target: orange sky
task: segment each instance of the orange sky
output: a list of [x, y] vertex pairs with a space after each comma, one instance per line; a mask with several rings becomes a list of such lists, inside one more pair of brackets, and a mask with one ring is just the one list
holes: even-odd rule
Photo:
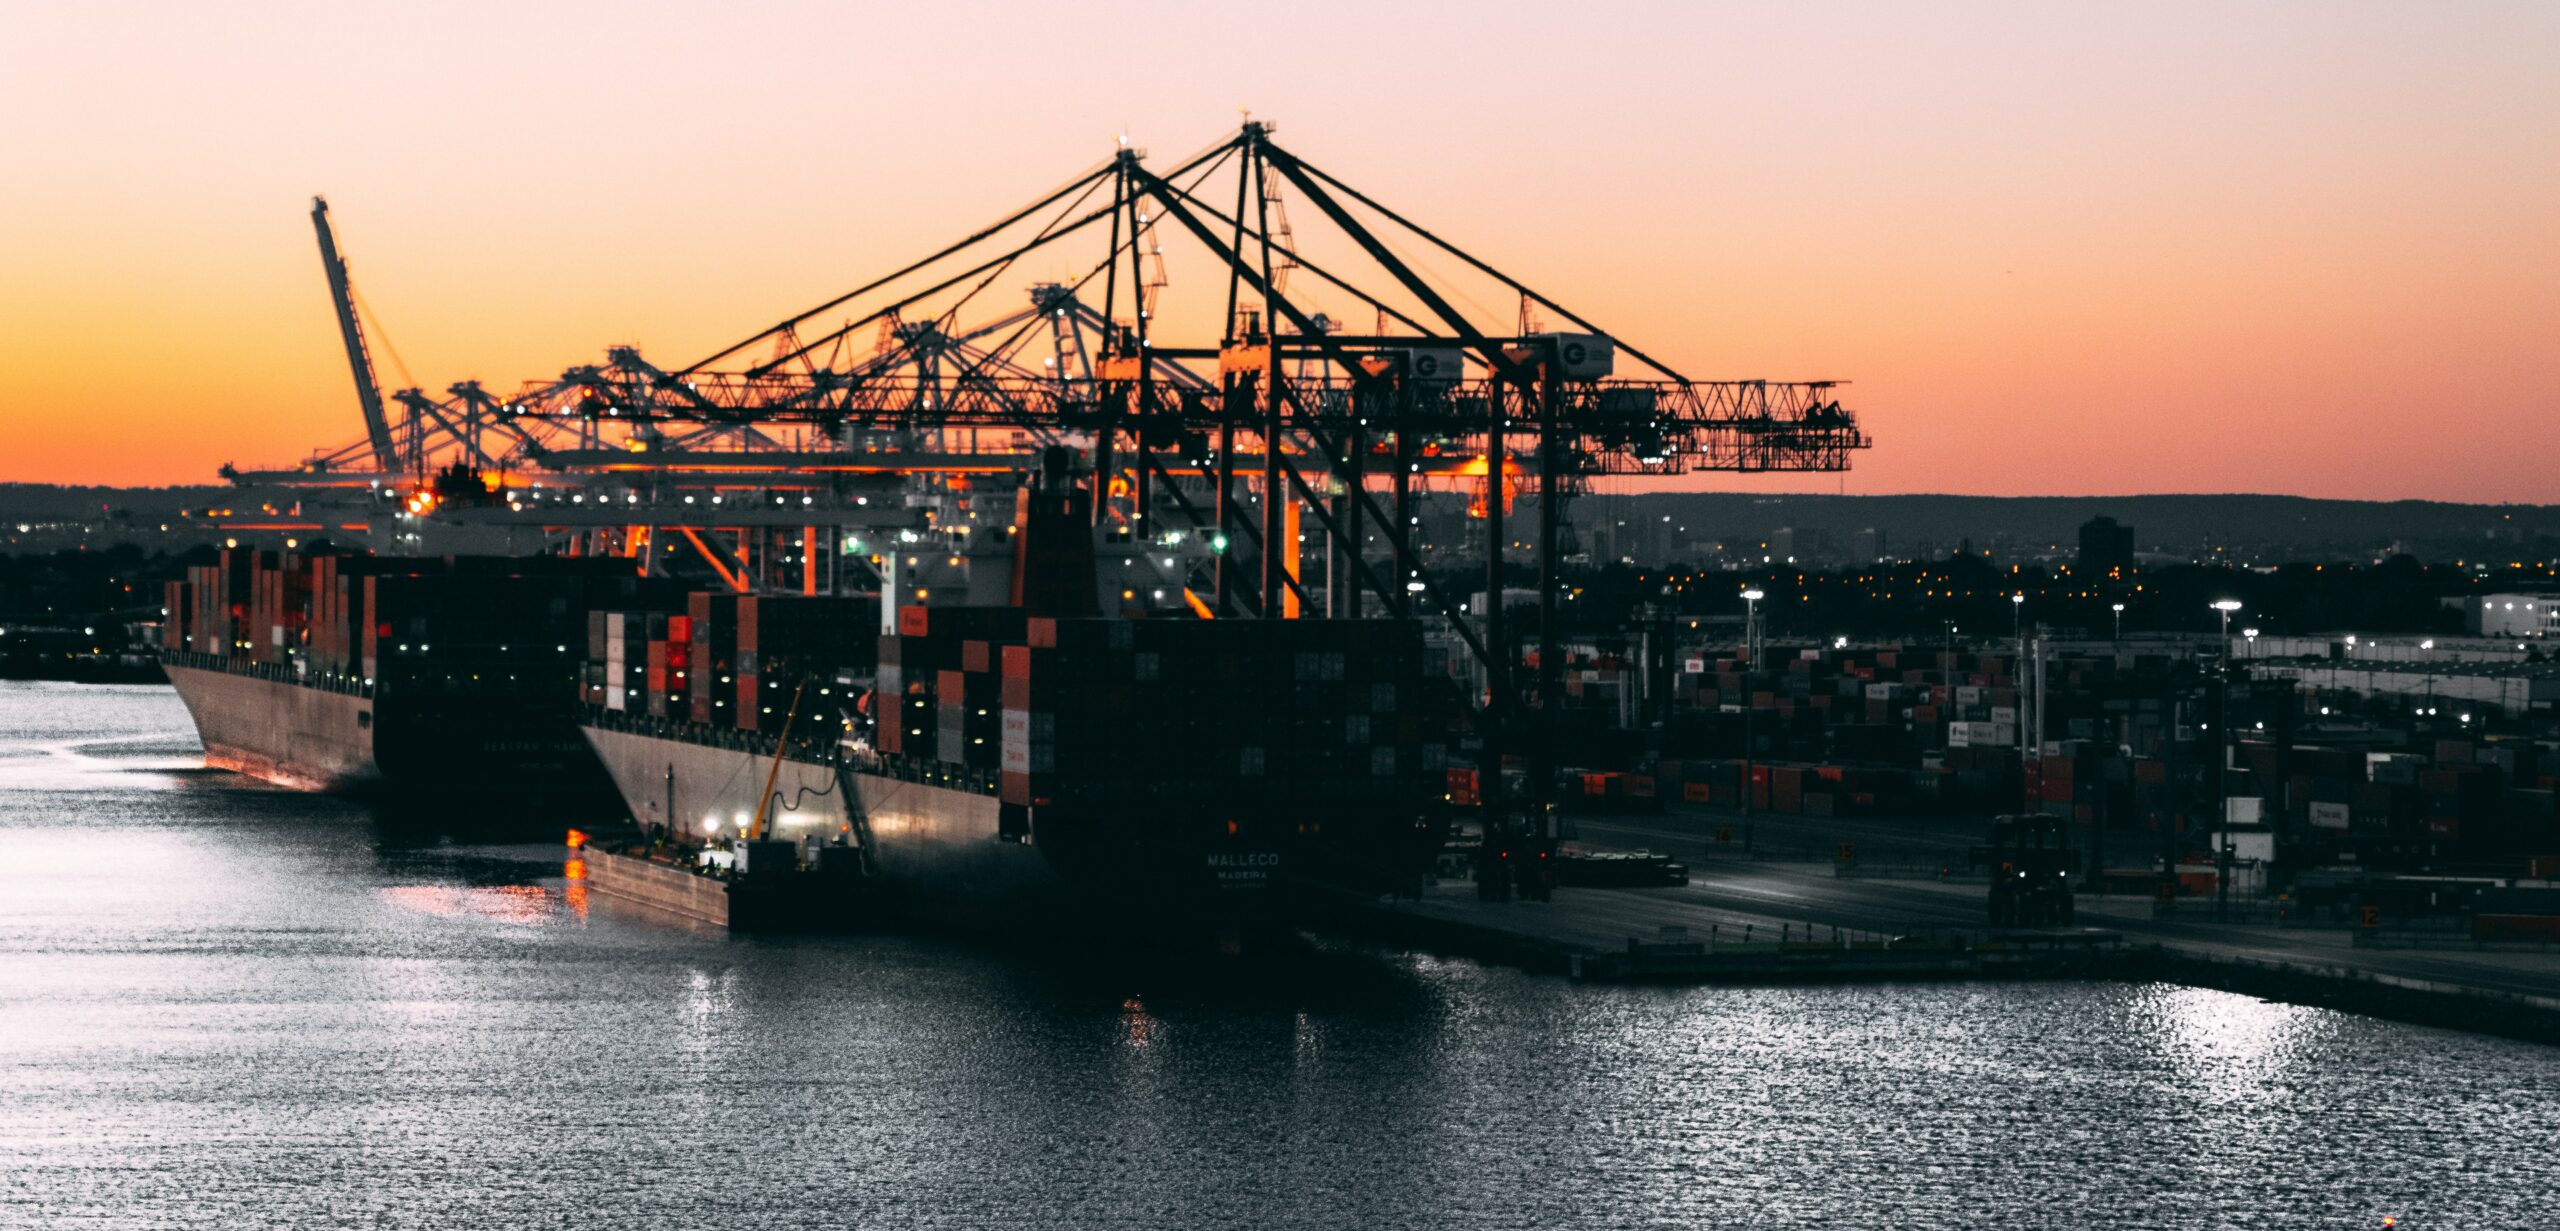
[[[1698, 486], [1857, 492], [2097, 493], [2252, 490], [2341, 497], [2551, 501], [2560, 398], [2560, 5], [1514, 5], [995, 5], [363, 4], [298, 6], [8, 5], [0, 26], [0, 481], [205, 482], [219, 463], [281, 464], [360, 430], [307, 220], [308, 196], [328, 194], [360, 287], [419, 383], [477, 377], [505, 389], [629, 342], [670, 363], [689, 360], [930, 248], [1105, 157], [1124, 128], [1162, 164], [1225, 135], [1242, 104], [1279, 124], [1278, 140], [1697, 377], [1839, 378], [1880, 443], [1842, 480], [1700, 476]], [[1223, 283], [1177, 271], [1169, 297], [1222, 295]]]

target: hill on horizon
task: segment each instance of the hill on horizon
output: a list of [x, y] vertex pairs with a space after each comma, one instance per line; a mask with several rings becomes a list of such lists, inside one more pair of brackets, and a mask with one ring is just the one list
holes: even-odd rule
[[2255, 494], [2104, 496], [1823, 495], [1726, 493], [1593, 494], [1577, 500], [1570, 514], [1578, 525], [1595, 526], [1605, 520], [1670, 517], [1683, 538], [1764, 538], [1783, 529], [1846, 547], [1852, 537], [1869, 528], [1883, 531], [1893, 554], [1910, 554], [1925, 544], [1943, 553], [1970, 539], [1978, 549], [1999, 543], [2017, 550], [2075, 550], [2080, 525], [2103, 515], [2134, 528], [2137, 550], [2185, 553], [2210, 545], [2257, 551], [2323, 551], [2357, 554], [2400, 548], [2425, 554], [2495, 544], [2532, 545], [2560, 538], [2560, 506], [2473, 504], [2422, 500], [2366, 501]]

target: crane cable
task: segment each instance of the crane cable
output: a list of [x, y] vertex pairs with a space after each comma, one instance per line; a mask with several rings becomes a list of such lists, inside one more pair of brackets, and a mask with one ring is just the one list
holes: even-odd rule
[[400, 374], [405, 388], [416, 389], [420, 387], [397, 350], [377, 313], [365, 299], [361, 290], [349, 278], [349, 291], [355, 303], [372, 327], [372, 336], [378, 339]]

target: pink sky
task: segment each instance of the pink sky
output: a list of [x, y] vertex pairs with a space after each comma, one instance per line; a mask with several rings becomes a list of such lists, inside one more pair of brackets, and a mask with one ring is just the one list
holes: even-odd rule
[[[538, 4], [378, 6], [341, 1], [300, 7], [15, 5], [0, 16], [0, 255], [0, 480], [205, 482], [220, 463], [281, 464], [360, 430], [305, 213], [312, 193], [328, 194], [361, 289], [420, 384], [544, 378], [620, 342], [680, 363], [931, 248], [1107, 155], [1123, 130], [1163, 163], [1224, 136], [1247, 105], [1297, 151], [1698, 377], [1841, 378], [1879, 444], [1842, 480], [1697, 476], [1696, 486], [1857, 492], [2094, 493], [2250, 490], [2344, 497], [2550, 502], [2560, 402], [2560, 5], [1385, 5], [1195, 6]], [[1178, 271], [1170, 297], [1224, 293]]]

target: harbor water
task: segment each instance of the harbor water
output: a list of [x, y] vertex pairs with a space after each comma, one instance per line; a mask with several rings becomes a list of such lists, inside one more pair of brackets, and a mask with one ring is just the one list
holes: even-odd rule
[[1460, 961], [1323, 943], [1298, 956], [1215, 962], [1098, 955], [932, 937], [734, 938], [672, 928], [587, 897], [552, 844], [510, 844], [204, 770], [186, 714], [167, 688], [0, 683], [0, 1227], [1493, 1227], [2162, 1226], [2539, 1227], [2560, 1222], [2560, 1050], [2162, 984], [2038, 983], [1753, 987], [1596, 987]]

